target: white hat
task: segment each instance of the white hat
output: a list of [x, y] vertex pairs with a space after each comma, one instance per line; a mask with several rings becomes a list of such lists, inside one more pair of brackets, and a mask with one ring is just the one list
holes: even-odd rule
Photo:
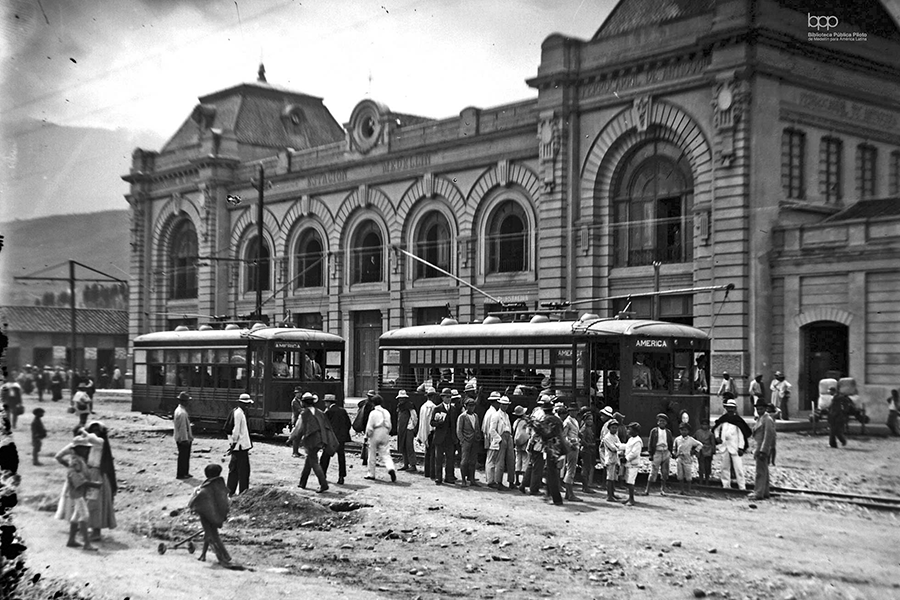
[[736, 408], [737, 406], [736, 402], [732, 399], [729, 399], [724, 402], [723, 406], [727, 408]]
[[397, 393], [396, 397], [397, 399], [404, 398], [409, 398], [408, 394], [406, 390], [401, 390]]
[[492, 402], [495, 401], [500, 401], [501, 397], [500, 393], [496, 391], [494, 391], [490, 393], [488, 400]]
[[610, 406], [605, 406], [600, 412], [600, 414], [602, 414], [611, 418], [614, 416], [613, 411]]
[[253, 404], [254, 402], [252, 398], [251, 398], [249, 394], [244, 393], [239, 396], [238, 401], [244, 404]]
[[510, 399], [506, 396], [504, 395], [499, 398], [498, 403], [506, 405], [510, 404]]
[[473, 378], [466, 382], [464, 389], [465, 392], [474, 391], [478, 390], [477, 389], [477, 382], [475, 378]]

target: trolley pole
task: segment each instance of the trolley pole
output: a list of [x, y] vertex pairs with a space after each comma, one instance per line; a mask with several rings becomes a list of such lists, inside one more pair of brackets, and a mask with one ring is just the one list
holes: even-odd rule
[[75, 260], [69, 260], [69, 275], [70, 309], [71, 340], [70, 361], [70, 367], [74, 373], [77, 369], [76, 348], [77, 348], [76, 333], [76, 304], [75, 273]]
[[262, 303], [262, 293], [263, 267], [262, 257], [263, 253], [263, 224], [264, 212], [263, 208], [264, 194], [264, 167], [259, 164], [258, 171], [258, 179], [257, 183], [258, 191], [258, 206], [257, 217], [258, 239], [256, 269], [256, 294], [255, 311], [257, 319], [262, 320], [262, 315], [261, 311]]

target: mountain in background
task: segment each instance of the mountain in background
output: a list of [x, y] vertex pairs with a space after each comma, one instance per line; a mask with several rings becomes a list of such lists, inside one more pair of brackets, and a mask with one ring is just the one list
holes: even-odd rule
[[[14, 280], [15, 276], [29, 275], [55, 265], [61, 265], [39, 274], [50, 277], [68, 277], [68, 260], [72, 259], [127, 282], [130, 258], [130, 210], [116, 210], [82, 214], [63, 215], [0, 223], [0, 233], [3, 237], [0, 253], [0, 305], [35, 305], [37, 301], [45, 302], [46, 295], [52, 293], [58, 298], [67, 291], [67, 281], [47, 282]], [[78, 306], [83, 306], [85, 288], [93, 284], [80, 282], [76, 284]], [[104, 279], [99, 275], [79, 267], [76, 271], [76, 278]], [[88, 290], [87, 299], [97, 295]], [[113, 287], [114, 282], [99, 285]]]
[[130, 171], [132, 153], [136, 147], [157, 151], [166, 141], [154, 132], [61, 126], [37, 120], [26, 120], [15, 123], [4, 123], [0, 131], [0, 149], [3, 159], [0, 163], [0, 222], [53, 215], [127, 209], [124, 197], [130, 188], [120, 177]]

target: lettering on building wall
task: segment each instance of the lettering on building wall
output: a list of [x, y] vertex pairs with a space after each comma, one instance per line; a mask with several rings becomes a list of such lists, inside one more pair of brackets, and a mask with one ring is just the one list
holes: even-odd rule
[[886, 111], [873, 108], [857, 103], [826, 95], [804, 91], [799, 94], [799, 104], [804, 107], [815, 111], [828, 113], [859, 122], [867, 124], [880, 129], [897, 129], [900, 121], [897, 116]]
[[345, 170], [337, 170], [314, 175], [310, 175], [307, 179], [309, 187], [346, 182], [348, 178], [347, 171]]
[[431, 166], [431, 155], [417, 155], [388, 161], [382, 165], [384, 175], [385, 174]]
[[639, 72], [631, 73], [617, 77], [609, 78], [580, 86], [578, 95], [582, 99], [614, 91], [669, 81], [683, 78], [699, 74], [711, 64], [711, 57], [705, 56], [686, 61], [660, 66]]

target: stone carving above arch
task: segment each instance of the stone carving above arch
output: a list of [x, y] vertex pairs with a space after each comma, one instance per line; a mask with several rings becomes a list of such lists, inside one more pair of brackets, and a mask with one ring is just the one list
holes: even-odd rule
[[288, 256], [292, 253], [290, 246], [295, 235], [297, 227], [310, 218], [322, 225], [334, 222], [334, 217], [324, 202], [316, 197], [304, 196], [294, 202], [282, 220], [282, 225], [285, 230], [283, 238], [283, 255]]
[[493, 167], [486, 170], [479, 178], [473, 186], [466, 203], [471, 209], [460, 214], [460, 234], [466, 233], [471, 234], [475, 216], [482, 202], [494, 188], [501, 187], [520, 186], [529, 197], [534, 206], [538, 206], [540, 200], [541, 186], [540, 179], [534, 171], [523, 165], [506, 161], [502, 161]]
[[644, 111], [640, 124], [635, 122], [636, 117], [634, 107], [626, 107], [610, 121], [596, 137], [582, 167], [581, 180], [581, 192], [582, 202], [590, 205], [595, 194], [602, 198], [608, 198], [613, 173], [624, 155], [637, 144], [645, 140], [664, 139], [673, 143], [684, 151], [691, 166], [694, 178], [695, 204], [708, 200], [712, 182], [711, 167], [712, 153], [706, 136], [696, 120], [682, 109], [666, 101], [656, 99], [641, 106]]
[[344, 199], [334, 217], [334, 226], [331, 230], [331, 236], [329, 243], [332, 248], [341, 248], [341, 241], [346, 235], [345, 227], [352, 213], [359, 209], [371, 209], [378, 213], [384, 224], [390, 223], [389, 216], [393, 214], [394, 210], [389, 198], [384, 192], [377, 188], [371, 188], [366, 185], [361, 185]]
[[203, 222], [200, 211], [194, 202], [181, 194], [174, 194], [170, 200], [165, 204], [156, 217], [152, 239], [154, 245], [153, 250], [154, 270], [162, 271], [168, 260], [172, 232], [179, 221], [185, 218], [191, 221], [198, 236], [198, 244], [202, 238]]
[[438, 176], [427, 177], [431, 174], [426, 174], [426, 176], [417, 180], [404, 194], [398, 206], [396, 213], [396, 227], [400, 232], [405, 229], [407, 219], [413, 206], [421, 199], [426, 198], [442, 197], [457, 217], [461, 217], [465, 212], [465, 199], [460, 191], [449, 179]]
[[[257, 212], [257, 207], [246, 208], [237, 219], [232, 229], [231, 240], [231, 253], [236, 256], [239, 251], [241, 245], [242, 239], [246, 236], [255, 234], [257, 225], [255, 220]], [[264, 207], [263, 224], [264, 234], [272, 245], [273, 250], [283, 246], [283, 233], [280, 228], [277, 220], [273, 213], [268, 209]], [[247, 231], [252, 228], [252, 233]]]
[[828, 321], [840, 323], [849, 327], [853, 319], [853, 314], [845, 310], [832, 307], [818, 307], [811, 310], [799, 313], [793, 317], [794, 326], [798, 328], [813, 323], [821, 321]]

